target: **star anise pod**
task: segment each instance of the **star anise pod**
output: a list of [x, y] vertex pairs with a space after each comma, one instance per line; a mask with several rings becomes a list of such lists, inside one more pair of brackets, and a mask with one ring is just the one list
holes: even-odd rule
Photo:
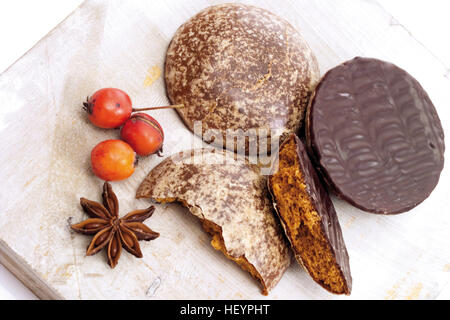
[[86, 251], [86, 255], [90, 256], [95, 254], [107, 247], [108, 264], [113, 268], [116, 266], [121, 255], [122, 247], [130, 253], [139, 258], [143, 257], [142, 253], [140, 249], [139, 240], [144, 240], [148, 241], [153, 240], [159, 237], [159, 233], [153, 231], [142, 222], [151, 217], [155, 209], [153, 205], [147, 209], [133, 211], [121, 218], [118, 217], [119, 207], [118, 200], [109, 183], [105, 182], [102, 195], [103, 201], [103, 205], [97, 202], [81, 198], [80, 203], [84, 211], [89, 215], [90, 219], [71, 226], [74, 231], [87, 235], [94, 235], [94, 236]]

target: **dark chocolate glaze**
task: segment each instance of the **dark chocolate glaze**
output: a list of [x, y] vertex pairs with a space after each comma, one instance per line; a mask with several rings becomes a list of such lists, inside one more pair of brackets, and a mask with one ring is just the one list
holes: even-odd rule
[[324, 76], [315, 90], [309, 105], [306, 120], [306, 129], [308, 150], [317, 168], [330, 188], [336, 195], [362, 210], [379, 214], [396, 214], [408, 211], [424, 201], [436, 187], [444, 164], [444, 133], [437, 113], [429, 97], [418, 81], [405, 71], [390, 63], [370, 58], [357, 57], [334, 68]]
[[[309, 197], [313, 205], [321, 219], [321, 227], [325, 238], [328, 242], [335, 258], [335, 262], [339, 268], [346, 287], [346, 294], [350, 294], [352, 287], [352, 280], [348, 254], [339, 221], [333, 204], [328, 193], [316, 171], [301, 140], [295, 134], [291, 134], [280, 147], [280, 152], [291, 139], [295, 139], [295, 143], [297, 147], [297, 155], [300, 168]], [[303, 265], [299, 252], [294, 247], [293, 249], [297, 260]], [[276, 200], [272, 192], [271, 181], [270, 177], [268, 183], [270, 192], [276, 205]], [[289, 239], [289, 230], [286, 230], [286, 226], [284, 222], [282, 224], [285, 229], [286, 233]], [[326, 289], [327, 289], [319, 280], [313, 279]], [[276, 171], [278, 164], [273, 165]]]

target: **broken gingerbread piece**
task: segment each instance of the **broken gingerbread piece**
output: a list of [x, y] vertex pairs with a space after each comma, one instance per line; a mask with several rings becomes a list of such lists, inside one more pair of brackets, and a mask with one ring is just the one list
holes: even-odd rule
[[152, 170], [137, 190], [137, 198], [148, 198], [161, 203], [177, 202], [188, 208], [192, 214], [199, 218], [204, 228], [212, 237], [211, 245], [216, 249], [220, 251], [228, 258], [234, 261], [255, 278], [259, 280], [262, 286], [262, 293], [267, 295], [269, 291], [275, 287], [290, 263], [290, 255], [288, 245], [278, 221], [274, 215], [272, 204], [267, 191], [267, 177], [260, 175], [258, 166], [249, 164], [244, 158], [226, 150], [216, 150], [198, 149], [173, 155], [165, 160]]
[[296, 135], [292, 134], [280, 147], [278, 158], [274, 165], [272, 174], [268, 179], [269, 190], [272, 195], [277, 212], [297, 260], [317, 283], [327, 290], [335, 294], [351, 294], [352, 280], [349, 263], [349, 258], [336, 212], [333, 204], [314, 169], [302, 143]]

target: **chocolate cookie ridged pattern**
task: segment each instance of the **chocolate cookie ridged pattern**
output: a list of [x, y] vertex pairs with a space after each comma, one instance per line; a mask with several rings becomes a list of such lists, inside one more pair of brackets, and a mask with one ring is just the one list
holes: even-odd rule
[[137, 190], [137, 198], [149, 198], [161, 203], [177, 202], [188, 208], [192, 214], [200, 219], [204, 228], [212, 237], [212, 246], [223, 253], [226, 257], [234, 261], [254, 277], [259, 280], [263, 288], [262, 293], [266, 294], [275, 287], [290, 264], [290, 256], [289, 249], [279, 222], [275, 218], [267, 187], [267, 177], [261, 175], [258, 166], [249, 164], [243, 157], [226, 150], [217, 150], [198, 149], [173, 155], [165, 160], [152, 170]]
[[319, 83], [311, 99], [306, 118], [306, 132], [309, 151], [318, 169], [331, 189], [341, 198], [360, 209], [377, 214], [396, 214], [406, 212], [424, 201], [431, 193], [438, 183], [444, 164], [444, 133], [437, 113], [429, 97], [418, 81], [405, 71], [390, 63], [375, 59], [358, 57], [336, 67], [328, 72]]
[[[184, 104], [186, 108], [176, 109], [189, 129], [193, 131], [196, 120], [201, 122], [203, 139], [220, 147], [227, 147], [226, 130], [242, 130], [245, 134], [237, 132], [236, 137], [249, 136], [247, 140], [239, 139], [228, 146], [229, 150], [254, 154], [264, 152], [253, 147], [256, 142], [265, 147], [274, 137], [283, 139], [288, 133], [295, 132], [301, 127], [310, 95], [319, 78], [319, 68], [315, 57], [305, 40], [288, 22], [263, 9], [241, 4], [224, 4], [207, 8], [196, 15], [178, 29], [168, 48], [165, 67], [165, 77], [167, 93], [171, 104]], [[205, 133], [211, 129], [223, 135], [223, 142]]]

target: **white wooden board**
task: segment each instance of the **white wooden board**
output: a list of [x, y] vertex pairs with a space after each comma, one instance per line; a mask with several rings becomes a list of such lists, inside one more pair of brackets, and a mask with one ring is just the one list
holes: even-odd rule
[[[103, 252], [93, 257], [85, 257], [85, 250], [90, 238], [70, 233], [67, 223], [81, 221], [84, 217], [78, 203], [81, 196], [99, 200], [102, 182], [90, 173], [89, 152], [99, 141], [118, 137], [118, 132], [97, 129], [90, 125], [81, 109], [81, 101], [101, 87], [120, 87], [130, 94], [136, 105], [166, 105], [163, 77], [151, 80], [163, 67], [166, 48], [177, 27], [201, 9], [224, 1], [119, 1], [93, 0], [86, 2], [0, 77], [0, 261], [12, 271], [41, 298], [88, 299], [429, 299], [435, 298], [450, 280], [449, 216], [450, 204], [450, 179], [448, 165], [444, 168], [440, 183], [429, 199], [409, 213], [389, 217], [366, 214], [334, 198], [348, 248], [354, 282], [352, 296], [332, 296], [315, 284], [297, 264], [293, 263], [273, 292], [267, 297], [260, 295], [260, 287], [249, 275], [210, 246], [209, 239], [195, 218], [177, 205], [158, 206], [155, 215], [146, 223], [162, 237], [149, 243], [141, 242], [144, 258], [139, 260], [128, 254], [123, 255], [116, 269], [112, 270], [107, 266]], [[322, 73], [341, 62], [359, 55], [388, 60], [406, 69], [421, 82], [435, 104], [448, 138], [450, 130], [450, 84], [445, 67], [374, 1], [344, 0], [296, 1], [241, 1], [268, 9], [290, 21], [306, 38], [318, 58]], [[152, 112], [166, 131], [165, 156], [201, 143], [184, 126], [173, 109]], [[121, 214], [147, 206], [148, 202], [134, 199], [136, 189], [147, 173], [162, 159], [152, 157], [140, 160], [138, 169], [129, 180], [112, 184], [121, 202]]]

